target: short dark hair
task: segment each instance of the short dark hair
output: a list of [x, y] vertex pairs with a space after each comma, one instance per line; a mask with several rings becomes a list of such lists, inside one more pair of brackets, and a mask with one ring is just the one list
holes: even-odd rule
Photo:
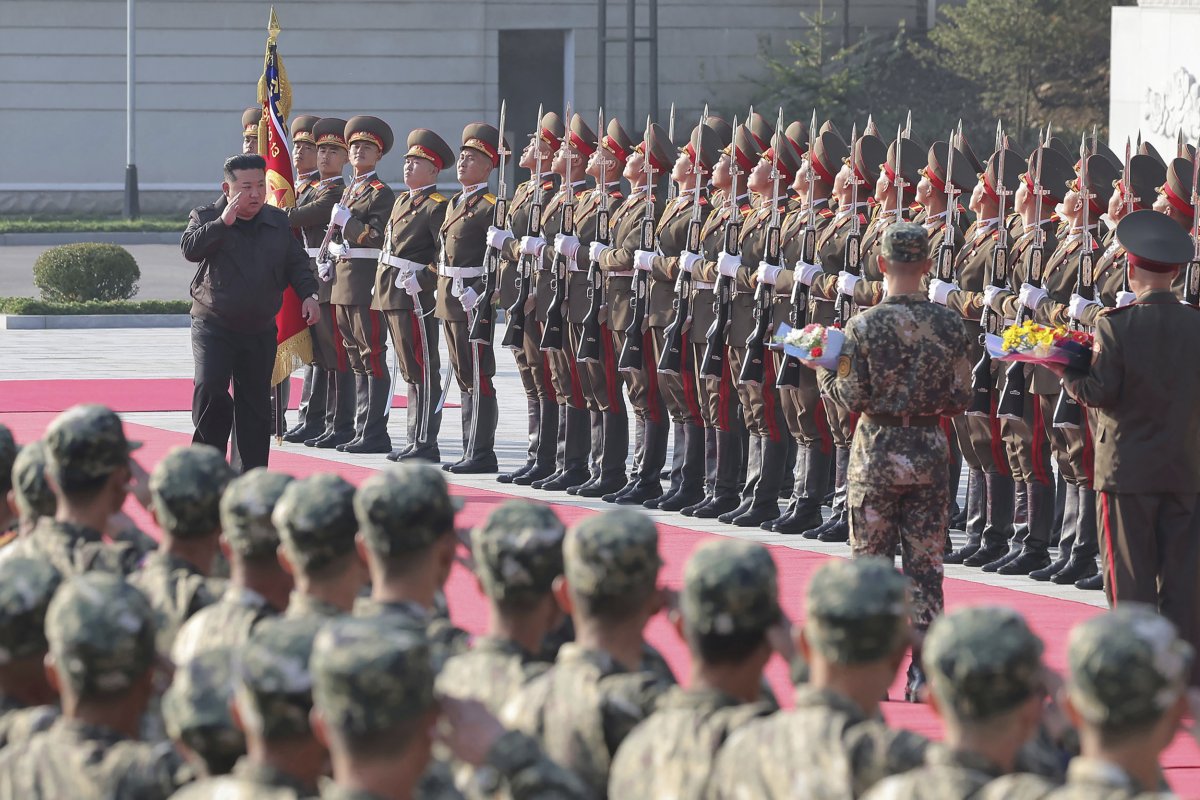
[[724, 634], [699, 634], [685, 627], [685, 637], [694, 655], [704, 662], [711, 665], [730, 664], [737, 664], [746, 660], [767, 643], [765, 630]]
[[223, 166], [224, 176], [227, 182], [232, 183], [236, 180], [235, 172], [243, 170], [266, 170], [266, 160], [259, 154], [237, 154], [226, 159]]

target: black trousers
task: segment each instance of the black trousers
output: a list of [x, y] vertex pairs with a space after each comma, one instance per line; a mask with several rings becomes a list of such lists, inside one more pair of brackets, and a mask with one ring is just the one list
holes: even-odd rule
[[194, 362], [194, 387], [192, 415], [195, 431], [192, 442], [210, 445], [225, 453], [232, 437], [229, 460], [232, 467], [240, 472], [268, 465], [271, 418], [270, 380], [276, 353], [276, 333], [274, 328], [261, 333], [248, 334], [231, 331], [212, 320], [193, 317], [191, 321], [191, 338]]

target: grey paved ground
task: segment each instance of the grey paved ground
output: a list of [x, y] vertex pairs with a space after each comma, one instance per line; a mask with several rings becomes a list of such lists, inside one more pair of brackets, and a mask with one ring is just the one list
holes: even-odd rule
[[[163, 244], [125, 245], [137, 262], [142, 275], [135, 300], [183, 300], [188, 298], [188, 287], [195, 268], [183, 259], [178, 246]], [[40, 293], [33, 283], [32, 267], [38, 255], [48, 248], [44, 246], [0, 246], [0, 296], [39, 297]]]
[[[187, 329], [158, 329], [154, 330], [38, 331], [0, 331], [0, 393], [5, 380], [71, 378], [190, 378], [192, 367]], [[515, 410], [524, 408], [521, 389], [513, 362], [506, 352], [498, 352], [496, 385], [502, 408], [514, 413], [502, 413], [496, 437], [502, 471], [523, 462], [527, 419]], [[650, 512], [655, 519], [683, 528], [841, 556], [850, 553], [845, 545], [813, 542], [794, 537], [766, 533], [758, 529], [739, 529], [714, 521], [694, 520], [675, 513]], [[949, 565], [946, 576], [1035, 594], [1103, 606], [1103, 594], [1035, 582], [1026, 578], [987, 575], [975, 569]], [[450, 476], [451, 481], [459, 485], [595, 509], [612, 507], [601, 502], [499, 484], [492, 475], [476, 476]], [[182, 432], [192, 432], [189, 412], [125, 414], [129, 421]], [[348, 455], [296, 445], [283, 445], [322, 459], [380, 469], [387, 464], [382, 455]], [[457, 460], [462, 450], [454, 432], [461, 430], [458, 409], [445, 409], [441, 450], [444, 459]], [[404, 412], [399, 410], [390, 417], [393, 442], [404, 441]], [[0, 257], [9, 248], [0, 248]], [[956, 542], [963, 535], [955, 533]]]

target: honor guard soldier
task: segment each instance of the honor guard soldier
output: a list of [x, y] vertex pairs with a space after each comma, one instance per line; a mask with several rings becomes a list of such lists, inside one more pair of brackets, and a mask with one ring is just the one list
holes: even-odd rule
[[241, 153], [246, 154], [258, 154], [258, 130], [263, 110], [258, 106], [253, 106], [245, 109], [242, 115], [242, 142]]
[[464, 128], [456, 170], [462, 189], [452, 197], [439, 233], [440, 243], [437, 266], [438, 275], [436, 317], [442, 321], [452, 368], [460, 390], [463, 431], [463, 455], [460, 461], [442, 466], [448, 471], [461, 474], [495, 472], [497, 466], [494, 443], [498, 409], [492, 378], [495, 372], [494, 352], [491, 345], [469, 342], [471, 315], [475, 313], [483, 276], [487, 234], [496, 198], [487, 191], [487, 181], [493, 169], [498, 165], [501, 136], [495, 127], [484, 123], [471, 123]]
[[318, 280], [318, 296], [321, 312], [320, 320], [309, 329], [312, 337], [313, 361], [305, 378], [305, 400], [302, 404], [298, 426], [284, 435], [285, 441], [316, 445], [329, 433], [334, 445], [349, 441], [353, 434], [354, 386], [330, 301], [332, 287], [330, 280], [321, 280], [316, 260], [326, 231], [333, 206], [343, 194], [345, 183], [342, 175], [348, 156], [344, 135], [345, 119], [324, 118], [315, 122], [308, 133], [293, 131], [294, 149], [311, 137], [316, 171], [298, 190], [296, 205], [287, 211], [289, 223], [299, 230], [315, 276]]
[[1200, 597], [1194, 575], [1200, 566], [1200, 413], [1194, 404], [1180, 401], [1200, 392], [1200, 363], [1189, 350], [1200, 334], [1200, 315], [1195, 307], [1181, 303], [1171, 288], [1182, 267], [1194, 258], [1194, 242], [1175, 222], [1157, 212], [1142, 210], [1128, 215], [1117, 227], [1117, 238], [1126, 249], [1130, 286], [1137, 296], [1135, 302], [1121, 309], [1104, 312], [1097, 321], [1090, 370], [1057, 369], [1068, 392], [1082, 404], [1096, 410], [1094, 477], [1104, 526], [1105, 589], [1113, 606], [1132, 601], [1148, 603], [1176, 625], [1182, 637], [1194, 646], [1200, 642]]
[[[821, 506], [827, 493], [833, 446], [825, 409], [813, 371], [802, 367], [798, 372], [798, 387], [780, 390], [784, 416], [798, 448], [791, 501], [781, 518], [763, 523], [762, 528], [778, 533], [799, 534], [822, 525]], [[775, 283], [776, 294], [787, 298], [790, 305], [797, 280], [805, 270], [810, 278], [819, 267], [806, 265], [803, 250], [805, 231], [811, 222], [815, 237], [814, 248], [834, 222], [835, 216], [830, 204], [835, 175], [849, 151], [839, 135], [828, 131], [815, 137], [792, 186], [805, 205], [792, 212], [785, 221], [782, 229], [784, 264], [795, 268], [780, 270]], [[830, 325], [834, 316], [834, 303], [809, 296], [804, 318], [795, 318], [793, 327], [801, 329], [808, 323]]]
[[386, 362], [386, 337], [383, 315], [372, 307], [375, 278], [388, 215], [394, 203], [394, 193], [376, 174], [376, 164], [393, 146], [393, 133], [388, 125], [377, 117], [359, 115], [348, 120], [344, 133], [354, 174], [352, 181], [331, 213], [330, 222], [341, 230], [342, 243], [335, 254], [331, 299], [336, 308], [337, 325], [355, 381], [355, 426], [353, 440], [335, 446], [340, 451], [352, 453], [387, 453], [392, 448], [387, 426], [392, 399], [390, 375]]
[[530, 170], [530, 178], [518, 186], [509, 205], [507, 230], [489, 230], [489, 245], [502, 248], [498, 296], [500, 306], [508, 310], [510, 328], [518, 316], [525, 322], [520, 336], [505, 344], [512, 350], [526, 398], [529, 419], [527, 459], [521, 468], [498, 476], [498, 482], [527, 485], [554, 474], [557, 447], [558, 405], [553, 385], [549, 378], [546, 357], [540, 349], [542, 329], [534, 314], [537, 272], [531, 258], [520, 253], [518, 238], [540, 230], [542, 212], [552, 197], [556, 184], [552, 167], [553, 155], [560, 146], [565, 130], [558, 113], [548, 112], [540, 118], [538, 128], [521, 154], [518, 166]]
[[397, 197], [387, 224], [371, 308], [383, 311], [397, 352], [402, 377], [407, 384], [407, 446], [388, 454], [389, 461], [417, 458], [434, 463], [441, 461], [437, 438], [441, 425], [439, 331], [433, 316], [437, 278], [433, 266], [437, 257], [438, 238], [448, 205], [448, 199], [437, 191], [437, 175], [454, 162], [454, 151], [437, 133], [426, 129], [416, 129], [409, 134], [403, 177], [408, 188]]
[[653, 182], [670, 169], [669, 142], [665, 132], [653, 123], [626, 162], [624, 176], [630, 183], [630, 196], [612, 217], [611, 245], [593, 242], [589, 254], [605, 272], [605, 293], [609, 315], [609, 326], [614, 338], [614, 352], [622, 354], [629, 336], [641, 336], [642, 369], [621, 370], [635, 418], [633, 470], [628, 481], [622, 489], [601, 498], [607, 502], [637, 505], [662, 494], [660, 473], [665, 462], [667, 443], [666, 410], [659, 390], [658, 377], [648, 330], [632, 331], [638, 301], [635, 295], [635, 253], [641, 244], [641, 232], [648, 218], [657, 222], [659, 211], [653, 192]]

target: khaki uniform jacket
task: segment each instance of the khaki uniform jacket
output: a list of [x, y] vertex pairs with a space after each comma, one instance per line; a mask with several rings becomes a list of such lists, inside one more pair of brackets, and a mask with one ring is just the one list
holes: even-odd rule
[[[1020, 311], [1018, 294], [1023, 283], [1031, 282], [1030, 274], [1033, 251], [1033, 229], [1031, 225], [1014, 244], [1011, 255], [1010, 284], [1013, 293], [999, 296], [993, 303], [993, 309], [1007, 320], [1016, 320]], [[1040, 365], [1025, 364], [1027, 390], [1038, 395], [1058, 395], [1060, 388], [1059, 380], [1051, 371]], [[1043, 263], [1041, 274], [1033, 277], [1040, 281], [1044, 278], [1049, 259], [1053, 257], [1059, 245], [1057, 237], [1058, 219], [1052, 216], [1042, 222], [1043, 234]]]
[[[436, 190], [434, 185], [415, 191], [404, 191], [396, 198], [385, 232], [386, 254], [422, 265], [426, 268], [417, 273], [421, 287], [420, 300], [422, 308], [427, 311], [433, 307], [433, 294], [437, 281], [434, 264], [437, 254], [438, 237], [448, 206], [448, 199]], [[413, 298], [395, 284], [401, 272], [399, 268], [380, 263], [377, 270], [374, 297], [372, 308], [376, 310], [412, 310]]]
[[[581, 197], [576, 212], [576, 236], [579, 240], [580, 245], [576, 255], [574, 271], [570, 275], [570, 282], [567, 315], [568, 321], [577, 325], [583, 323], [591, 306], [591, 299], [588, 293], [590, 286], [587, 273], [591, 265], [589, 253], [590, 246], [597, 236], [600, 212], [604, 196], [598, 187], [590, 190]], [[610, 182], [607, 188], [607, 201], [609, 205], [609, 240], [612, 235], [612, 219], [624, 200], [619, 182]]]
[[[606, 299], [610, 329], [624, 331], [633, 319], [633, 288], [634, 252], [640, 248], [641, 230], [645, 215], [646, 194], [644, 190], [633, 189], [626, 200], [611, 218], [611, 248], [602, 254], [599, 267], [605, 272], [606, 286]], [[655, 203], [653, 217], [656, 221], [661, 211], [654, 195], [651, 193], [651, 201]], [[612, 275], [615, 273], [630, 273], [626, 275]]]
[[[440, 245], [439, 267], [462, 268], [482, 268], [487, 250], [487, 230], [492, 222], [496, 197], [481, 188], [463, 200], [461, 191], [452, 196], [439, 231]], [[439, 274], [437, 285], [436, 317], [443, 320], [465, 322], [467, 317], [458, 296], [454, 295], [455, 279]], [[483, 286], [482, 272], [479, 277], [466, 279], [456, 282], [464, 289], [471, 286], [477, 293]]]
[[[552, 276], [557, 260], [557, 254], [553, 247], [555, 236], [562, 231], [562, 216], [566, 195], [564, 189], [560, 188], [544, 209], [542, 220], [542, 237], [547, 244], [537, 265], [536, 292], [536, 320], [545, 323], [553, 300], [552, 283]], [[588, 191], [584, 179], [572, 184], [575, 201], [575, 235], [578, 235], [581, 200]], [[572, 279], [580, 281], [579, 277], [568, 274], [566, 291], [568, 303], [571, 294], [576, 285]], [[586, 260], [587, 253], [581, 241], [581, 253]], [[586, 275], [582, 281], [584, 287], [581, 291], [586, 292]], [[564, 320], [568, 310], [564, 307]]]
[[[317, 279], [316, 252], [323, 242], [332, 209], [341, 197], [345, 189], [345, 180], [340, 176], [328, 179], [311, 181], [305, 184], [297, 197], [296, 206], [285, 210], [290, 226], [300, 229], [304, 246], [310, 254], [310, 262], [314, 277]], [[332, 291], [332, 282], [318, 281], [318, 300], [322, 303], [329, 303]]]
[[[344, 243], [351, 248], [377, 251], [382, 247], [387, 218], [394, 204], [395, 196], [391, 189], [377, 177], [373, 176], [353, 186], [346, 204], [352, 214], [341, 232]], [[378, 252], [369, 257], [341, 259], [335, 263], [331, 300], [334, 304], [368, 306], [372, 302], [378, 258]]]
[[[837, 282], [839, 274], [845, 268], [846, 250], [853, 219], [850, 214], [838, 210], [834, 219], [822, 232], [817, 243], [817, 250], [824, 273], [816, 276], [810, 287], [810, 299], [828, 301], [831, 310], [818, 312], [822, 314], [828, 313], [831, 323], [835, 316], [838, 297]], [[860, 202], [857, 213], [861, 232], [864, 233], [870, 222], [865, 214], [866, 204]], [[860, 247], [863, 257], [859, 264], [865, 263], [866, 250]]]
[[[701, 230], [701, 247], [704, 260], [694, 268], [690, 311], [693, 318], [690, 330], [690, 341], [698, 344], [707, 342], [707, 334], [716, 318], [716, 301], [715, 284], [721, 279], [717, 267], [717, 259], [724, 250], [726, 225], [730, 215], [730, 206], [723, 201], [712, 209]], [[739, 197], [738, 213], [744, 220], [752, 211], [749, 193]], [[714, 288], [700, 288], [696, 282], [712, 283]]]
[[707, 189], [700, 188], [699, 192], [683, 192], [669, 204], [656, 224], [656, 246], [658, 255], [653, 259], [649, 287], [648, 322], [650, 327], [665, 327], [674, 319], [674, 303], [678, 296], [677, 281], [679, 273], [679, 254], [684, 250], [695, 202], [700, 202], [702, 218], [709, 206]]
[[[744, 218], [739, 238], [741, 265], [733, 284], [733, 295], [731, 304], [730, 323], [726, 341], [730, 347], [745, 347], [748, 338], [755, 328], [754, 318], [756, 286], [752, 284], [750, 279], [756, 272], [765, 254], [767, 233], [772, 214], [768, 201], [760, 205]], [[781, 217], [786, 208], [786, 198], [781, 198]]]
[[511, 307], [518, 295], [516, 282], [520, 260], [519, 241], [521, 237], [530, 234], [531, 214], [535, 204], [545, 205], [549, 200], [555, 188], [554, 176], [547, 174], [540, 182], [530, 179], [518, 185], [509, 203], [507, 227], [514, 235], [514, 239], [508, 241], [502, 249], [500, 268], [500, 281], [497, 296], [500, 305], [505, 308]]

